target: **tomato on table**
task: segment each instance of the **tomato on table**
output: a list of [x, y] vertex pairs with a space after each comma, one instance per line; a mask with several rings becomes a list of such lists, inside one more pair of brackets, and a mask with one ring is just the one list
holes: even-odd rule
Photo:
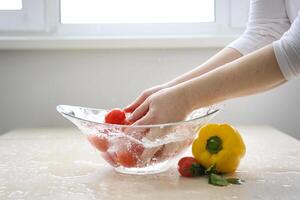
[[91, 134], [87, 136], [87, 138], [92, 145], [97, 149], [102, 152], [106, 152], [109, 147], [109, 143], [106, 137], [105, 136], [97, 135], [93, 135]]
[[205, 173], [205, 168], [199, 164], [197, 160], [195, 158], [191, 157], [184, 157], [180, 159], [178, 163], [178, 172], [182, 175], [180, 176], [189, 177], [193, 177], [197, 176], [202, 175]]

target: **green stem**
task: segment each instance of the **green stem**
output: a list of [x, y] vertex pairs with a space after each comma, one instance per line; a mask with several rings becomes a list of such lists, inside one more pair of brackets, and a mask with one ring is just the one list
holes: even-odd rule
[[220, 137], [216, 136], [214, 136], [210, 137], [207, 141], [206, 148], [211, 154], [217, 154], [222, 148], [222, 141]]

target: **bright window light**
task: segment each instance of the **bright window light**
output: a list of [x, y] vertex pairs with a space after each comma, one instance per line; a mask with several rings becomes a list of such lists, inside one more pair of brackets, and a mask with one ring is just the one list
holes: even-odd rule
[[186, 23], [209, 22], [213, 22], [215, 19], [214, 0], [61, 0], [61, 23], [66, 24], [92, 24], [115, 23]]
[[0, 0], [0, 10], [21, 10], [22, 8], [22, 0]]

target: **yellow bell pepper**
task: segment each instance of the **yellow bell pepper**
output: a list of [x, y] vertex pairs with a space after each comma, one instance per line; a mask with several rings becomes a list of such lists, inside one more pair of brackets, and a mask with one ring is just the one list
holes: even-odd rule
[[213, 165], [217, 166], [216, 167], [216, 171], [222, 173], [229, 173], [234, 172], [237, 168], [239, 164], [240, 160], [245, 154], [245, 145], [238, 131], [231, 126], [227, 124], [208, 124], [201, 128], [198, 134], [198, 136], [194, 141], [192, 145], [192, 151], [193, 155], [198, 162], [202, 165], [207, 168]]

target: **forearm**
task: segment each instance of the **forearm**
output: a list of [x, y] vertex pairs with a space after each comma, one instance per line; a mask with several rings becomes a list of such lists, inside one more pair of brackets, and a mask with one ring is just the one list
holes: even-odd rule
[[272, 45], [268, 46], [236, 60], [227, 64], [204, 75], [181, 84], [177, 86], [182, 89], [188, 100], [191, 110], [197, 108], [209, 105], [233, 98], [252, 94], [264, 91], [270, 89], [283, 83], [285, 80], [278, 66]]
[[202, 75], [225, 64], [230, 62], [242, 56], [239, 52], [234, 49], [230, 48], [225, 48], [204, 63], [195, 69], [184, 74], [178, 77], [167, 83], [166, 84], [167, 87], [171, 87], [183, 82], [190, 80], [194, 78]]

